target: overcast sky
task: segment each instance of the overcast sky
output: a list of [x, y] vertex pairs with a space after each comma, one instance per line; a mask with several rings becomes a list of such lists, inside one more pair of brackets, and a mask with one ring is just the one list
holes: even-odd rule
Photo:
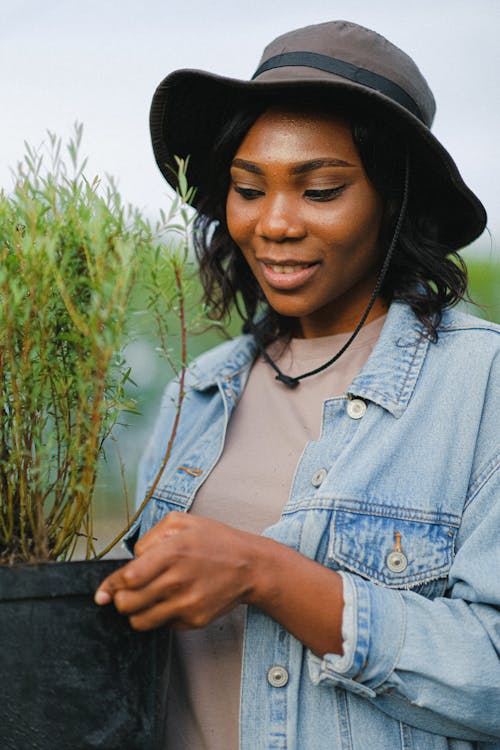
[[22, 156], [24, 139], [35, 145], [42, 143], [47, 128], [67, 138], [76, 119], [84, 123], [84, 152], [90, 156], [87, 175], [110, 173], [117, 178], [123, 197], [155, 216], [159, 206], [166, 202], [168, 191], [156, 167], [149, 142], [148, 117], [151, 96], [157, 84], [171, 70], [182, 67], [200, 68], [241, 78], [251, 77], [265, 44], [279, 34], [296, 27], [344, 17], [375, 29], [413, 56], [435, 93], [438, 109], [434, 130], [454, 157], [465, 179], [485, 203], [498, 257], [500, 230], [499, 182], [500, 168], [500, 0], [307, 0], [254, 0], [250, 2], [193, 0], [185, 2], [157, 0], [0, 0], [0, 185], [8, 189], [13, 185], [9, 170]]

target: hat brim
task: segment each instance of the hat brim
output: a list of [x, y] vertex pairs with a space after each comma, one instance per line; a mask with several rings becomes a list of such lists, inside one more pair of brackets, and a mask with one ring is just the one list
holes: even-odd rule
[[343, 106], [352, 104], [359, 108], [365, 106], [372, 112], [386, 118], [407, 138], [412, 150], [412, 177], [421, 191], [425, 188], [425, 207], [435, 218], [439, 231], [439, 240], [455, 250], [464, 247], [480, 236], [486, 226], [487, 218], [485, 209], [480, 201], [464, 182], [453, 159], [424, 123], [398, 103], [376, 90], [328, 73], [318, 80], [320, 71], [314, 70], [314, 80], [308, 68], [282, 68], [277, 75], [264, 74], [254, 81], [244, 81], [216, 75], [205, 71], [185, 69], [173, 72], [160, 83], [153, 97], [150, 114], [150, 128], [154, 155], [160, 171], [171, 186], [177, 188], [175, 155], [184, 158], [190, 156], [188, 175], [189, 184], [197, 188], [194, 205], [197, 209], [210, 186], [207, 155], [223, 125], [239, 110], [243, 109], [264, 96], [270, 96], [274, 93], [297, 93], [299, 101], [304, 101], [304, 93], [331, 93], [333, 101]]

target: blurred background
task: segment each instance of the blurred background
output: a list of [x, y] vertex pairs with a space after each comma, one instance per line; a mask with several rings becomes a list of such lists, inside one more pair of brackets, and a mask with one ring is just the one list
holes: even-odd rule
[[[84, 124], [83, 155], [88, 155], [87, 176], [112, 174], [125, 201], [135, 204], [153, 222], [162, 206], [166, 210], [172, 197], [156, 167], [149, 141], [148, 116], [152, 92], [166, 74], [179, 67], [199, 68], [240, 78], [251, 78], [264, 47], [275, 36], [296, 27], [342, 18], [374, 28], [414, 57], [436, 96], [437, 108], [434, 131], [454, 157], [468, 185], [482, 198], [489, 215], [488, 231], [463, 253], [470, 267], [473, 298], [483, 306], [474, 313], [500, 322], [500, 217], [498, 179], [500, 172], [500, 46], [498, 42], [500, 3], [496, 0], [424, 0], [414, 3], [401, 0], [339, 0], [326, 4], [323, 0], [239, 3], [227, 0], [211, 3], [194, 0], [178, 4], [168, 0], [23, 0], [0, 0], [0, 102], [0, 185], [7, 193], [14, 183], [11, 171], [24, 154], [24, 141], [42, 149], [48, 129], [68, 140], [76, 120]], [[141, 416], [130, 417], [118, 435], [128, 493], [133, 499], [136, 463], [147, 439], [164, 384], [172, 375], [165, 363], [156, 356], [154, 343], [145, 330], [126, 351], [133, 373]], [[118, 530], [125, 517], [119, 465], [113, 443], [101, 472], [97, 496], [97, 527], [100, 547]], [[221, 340], [213, 333], [192, 340], [191, 356]], [[231, 333], [239, 331], [237, 321], [233, 321]]]

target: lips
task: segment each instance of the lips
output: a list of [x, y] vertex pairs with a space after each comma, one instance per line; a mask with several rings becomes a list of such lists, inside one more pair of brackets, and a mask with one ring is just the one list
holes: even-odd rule
[[265, 281], [272, 287], [278, 289], [294, 289], [300, 287], [310, 279], [316, 272], [319, 266], [319, 262], [302, 262], [290, 259], [284, 259], [277, 262], [273, 259], [259, 259]]
[[268, 268], [269, 268], [275, 272], [278, 273], [288, 274], [293, 273], [303, 268], [309, 267], [314, 264], [298, 264], [287, 264], [289, 265], [281, 264], [266, 264]]

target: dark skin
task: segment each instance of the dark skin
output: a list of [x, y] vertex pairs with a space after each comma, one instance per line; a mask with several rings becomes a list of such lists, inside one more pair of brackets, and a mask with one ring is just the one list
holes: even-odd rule
[[284, 625], [294, 635], [318, 654], [329, 652], [342, 653], [341, 623], [343, 603], [341, 578], [337, 574], [286, 546], [264, 537], [244, 532], [214, 520], [173, 511], [147, 533], [134, 547], [137, 558], [104, 580], [96, 595], [96, 603], [103, 604], [113, 601], [119, 612], [128, 616], [132, 627], [138, 630], [147, 630], [165, 624], [181, 630], [203, 627], [241, 603], [253, 604]]
[[[367, 176], [345, 120], [324, 115], [270, 110], [262, 115], [244, 139], [233, 160], [226, 212], [228, 230], [245, 257], [272, 307], [281, 314], [297, 319], [301, 336], [308, 338], [353, 331], [362, 316], [373, 291], [382, 260], [378, 239], [383, 206], [380, 198]], [[290, 274], [268, 273], [273, 263], [313, 263], [310, 277], [298, 282], [292, 289], [281, 288]], [[375, 319], [386, 311], [386, 303], [378, 297], [368, 320]]]
[[[240, 146], [231, 165], [231, 183], [227, 200], [227, 220], [229, 232], [243, 253], [271, 305], [279, 312], [297, 320], [297, 334], [309, 338], [353, 330], [369, 302], [382, 257], [377, 243], [382, 211], [381, 200], [367, 177], [346, 121], [340, 118], [306, 112], [269, 110], [257, 120]], [[97, 604], [113, 603], [138, 631], [165, 625], [179, 629], [201, 628], [243, 602], [262, 609], [319, 656], [342, 652], [343, 591], [340, 575], [278, 542], [199, 516], [172, 512], [155, 526], [134, 547], [137, 558], [104, 580], [95, 596]], [[378, 298], [367, 320], [375, 319], [386, 311], [386, 302]]]

